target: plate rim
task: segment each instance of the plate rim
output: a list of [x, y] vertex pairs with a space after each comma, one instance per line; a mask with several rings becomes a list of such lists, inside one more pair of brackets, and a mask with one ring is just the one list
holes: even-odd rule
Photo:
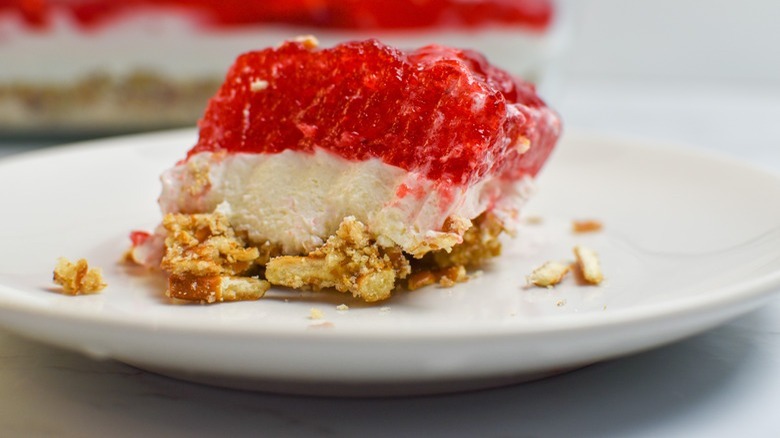
[[[733, 285], [713, 288], [709, 293], [690, 296], [628, 308], [559, 316], [543, 316], [528, 320], [518, 318], [510, 323], [481, 321], [478, 327], [466, 327], [456, 324], [439, 324], [435, 333], [421, 333], [408, 327], [388, 334], [385, 326], [373, 327], [357, 332], [294, 330], [287, 326], [215, 324], [206, 328], [183, 319], [163, 320], [126, 314], [108, 316], [72, 308], [55, 308], [37, 304], [32, 300], [20, 300], [13, 295], [28, 292], [0, 283], [0, 312], [22, 312], [32, 315], [61, 318], [76, 323], [85, 323], [122, 328], [164, 330], [171, 332], [201, 333], [206, 332], [223, 336], [257, 336], [266, 335], [288, 339], [308, 338], [315, 335], [318, 339], [351, 340], [404, 339], [447, 339], [490, 336], [519, 336], [562, 333], [578, 330], [613, 327], [628, 324], [637, 324], [682, 317], [706, 310], [711, 311], [731, 305], [745, 304], [768, 298], [780, 290], [780, 269]], [[617, 144], [630, 149], [645, 151], [650, 149], [668, 154], [682, 154], [729, 166], [773, 180], [780, 186], [780, 175], [734, 157], [685, 144], [574, 130], [574, 134], [567, 131], [562, 141], [575, 142], [601, 141]], [[135, 148], [147, 141], [164, 142], [185, 138], [196, 140], [196, 129], [186, 128], [83, 141], [14, 155], [0, 160], [0, 169], [8, 166], [27, 165], [31, 161], [55, 157], [61, 154], [88, 153], [96, 149], [105, 151], [110, 148]]]

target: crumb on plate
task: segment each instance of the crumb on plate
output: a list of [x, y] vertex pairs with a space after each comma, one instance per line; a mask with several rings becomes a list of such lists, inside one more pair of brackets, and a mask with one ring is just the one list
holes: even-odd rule
[[543, 217], [534, 215], [532, 216], [528, 216], [523, 219], [523, 223], [530, 225], [539, 225], [543, 223], [544, 221]]
[[541, 287], [551, 287], [561, 282], [570, 269], [570, 265], [559, 262], [553, 261], [548, 261], [533, 271], [527, 278], [528, 283]]
[[577, 245], [572, 249], [576, 258], [576, 264], [580, 271], [584, 280], [588, 283], [595, 285], [600, 284], [603, 280], [603, 276], [598, 255], [595, 251], [581, 245]]
[[60, 257], [54, 270], [53, 275], [54, 282], [62, 286], [62, 292], [67, 295], [93, 294], [98, 292], [105, 288], [106, 284], [103, 279], [101, 270], [97, 268], [90, 269], [88, 263], [85, 259], [80, 259], [74, 263], [64, 257]]
[[321, 310], [317, 308], [311, 308], [309, 314], [309, 319], [315, 320], [319, 320], [324, 318], [325, 316], [324, 312]]
[[603, 228], [603, 223], [597, 220], [587, 219], [589, 220], [576, 220], [572, 221], [572, 231], [575, 233], [587, 233], [601, 231]]

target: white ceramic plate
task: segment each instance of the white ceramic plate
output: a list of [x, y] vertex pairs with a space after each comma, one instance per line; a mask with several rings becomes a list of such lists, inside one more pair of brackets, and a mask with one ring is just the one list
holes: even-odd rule
[[[158, 174], [181, 157], [196, 138], [193, 131], [180, 131], [86, 143], [7, 159], [0, 162], [0, 203], [3, 207], [0, 247], [0, 324], [20, 334], [102, 358], [111, 358], [176, 377], [237, 387], [294, 393], [349, 395], [417, 394], [454, 391], [516, 382], [643, 350], [701, 332], [760, 305], [780, 284], [780, 179], [731, 161], [682, 148], [589, 136], [567, 136], [539, 182], [539, 193], [526, 212], [543, 218], [542, 224], [522, 226], [516, 239], [506, 241], [505, 254], [469, 282], [447, 289], [435, 287], [399, 294], [379, 306], [365, 306], [342, 294], [273, 290], [261, 301], [210, 305], [173, 305], [163, 297], [163, 279], [117, 263], [127, 245], [130, 229], [152, 229], [160, 218], [154, 202], [159, 191]], [[579, 242], [600, 252], [607, 280], [601, 287], [579, 285], [570, 278], [554, 289], [524, 288], [525, 276], [537, 265], [552, 259], [571, 260], [571, 247]], [[109, 287], [97, 296], [68, 297], [55, 293], [49, 278], [59, 256], [82, 257], [103, 268]], [[596, 218], [606, 225], [601, 233], [574, 236], [570, 231], [571, 219]], [[323, 320], [309, 320], [311, 307], [324, 311]], [[344, 303], [351, 309], [339, 312], [335, 306]]]

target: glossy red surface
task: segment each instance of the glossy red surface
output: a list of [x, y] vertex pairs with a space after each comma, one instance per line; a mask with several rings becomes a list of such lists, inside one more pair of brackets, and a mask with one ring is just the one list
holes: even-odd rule
[[150, 233], [143, 231], [132, 231], [130, 234], [130, 239], [134, 248], [141, 245], [145, 242], [151, 237]]
[[78, 23], [87, 28], [104, 25], [121, 16], [141, 10], [174, 9], [200, 16], [204, 22], [214, 25], [230, 25], [275, 22], [320, 27], [355, 29], [403, 29], [440, 26], [471, 27], [489, 24], [521, 25], [532, 29], [545, 29], [552, 20], [554, 9], [551, 0], [483, 0], [479, 1], [443, 0], [220, 0], [0, 0], [0, 11], [15, 11], [21, 14], [26, 22], [34, 27], [45, 28], [50, 21], [53, 11], [63, 11], [71, 15]]
[[[559, 135], [560, 125], [557, 116], [538, 98], [532, 85], [517, 79], [492, 66], [480, 54], [437, 46], [428, 46], [412, 52], [402, 52], [373, 40], [343, 44], [331, 49], [315, 50], [297, 42], [286, 43], [281, 47], [243, 54], [232, 66], [222, 87], [210, 102], [200, 125], [200, 140], [188, 155], [204, 151], [219, 151], [257, 153], [277, 153], [287, 149], [311, 151], [318, 147], [352, 160], [379, 158], [389, 164], [419, 172], [431, 179], [453, 184], [468, 184], [489, 173], [515, 178], [536, 173], [549, 155]], [[530, 140], [532, 150], [521, 155], [519, 149]]]

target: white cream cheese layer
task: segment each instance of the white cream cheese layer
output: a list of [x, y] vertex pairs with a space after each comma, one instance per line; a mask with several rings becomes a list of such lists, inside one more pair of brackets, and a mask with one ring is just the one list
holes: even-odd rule
[[7, 60], [0, 69], [0, 83], [19, 82], [27, 84], [61, 84], [99, 74], [121, 76], [141, 71], [157, 74], [175, 80], [221, 78], [238, 55], [244, 52], [274, 46], [303, 34], [315, 34], [323, 48], [346, 41], [376, 38], [387, 44], [404, 49], [415, 48], [434, 43], [478, 50], [487, 56], [491, 63], [528, 79], [539, 79], [551, 58], [560, 52], [562, 37], [557, 23], [546, 33], [531, 32], [522, 28], [504, 27], [477, 29], [444, 29], [397, 31], [349, 31], [296, 26], [264, 25], [210, 29], [200, 24], [200, 17], [194, 14], [161, 11], [153, 13], [138, 12], [116, 20], [108, 26], [100, 26], [85, 32], [65, 13], [54, 14], [52, 26], [44, 31], [27, 29], [18, 16], [0, 13], [0, 60]]
[[[488, 178], [468, 188], [440, 186], [420, 174], [386, 164], [377, 159], [362, 161], [351, 161], [322, 150], [311, 153], [289, 150], [276, 154], [226, 154], [203, 152], [162, 174], [163, 191], [159, 203], [164, 213], [208, 213], [217, 209], [226, 214], [235, 229], [246, 232], [252, 242], [258, 244], [268, 241], [281, 244], [286, 254], [306, 253], [320, 246], [333, 234], [344, 217], [353, 216], [365, 223], [382, 244], [397, 244], [410, 254], [420, 254], [436, 248], [448, 249], [462, 241], [461, 235], [472, 219], [489, 209], [508, 223], [517, 216], [517, 211], [532, 191], [532, 181], [511, 182]], [[442, 229], [448, 218], [452, 228]]]

